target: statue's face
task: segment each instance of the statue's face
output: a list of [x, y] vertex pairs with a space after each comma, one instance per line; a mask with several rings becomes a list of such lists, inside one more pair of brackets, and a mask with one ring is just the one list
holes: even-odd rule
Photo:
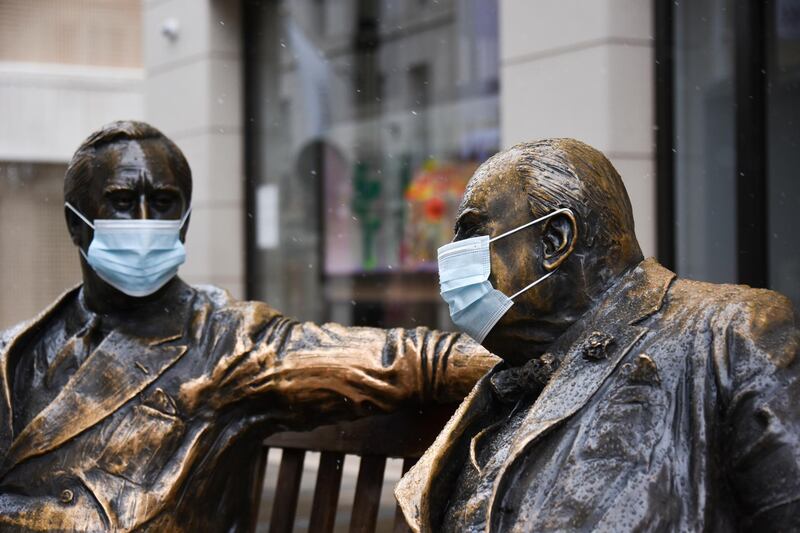
[[[454, 241], [481, 235], [496, 236], [534, 220], [524, 184], [513, 169], [513, 154], [506, 153], [489, 160], [478, 169], [471, 180], [457, 217]], [[560, 329], [552, 326], [547, 322], [560, 295], [552, 277], [515, 298], [514, 304], [491, 331], [482, 344], [491, 351], [507, 360], [513, 360], [521, 344], [548, 346], [560, 333]], [[495, 288], [510, 296], [547, 273], [542, 261], [544, 232], [548, 224], [536, 224], [490, 244], [491, 262], [490, 281]]]
[[[85, 216], [91, 220], [100, 219], [180, 219], [188, 207], [187, 194], [169, 165], [166, 147], [156, 140], [139, 141], [121, 141], [102, 148], [99, 152], [91, 183], [81, 205]], [[82, 223], [78, 237], [80, 246], [86, 251], [91, 241], [91, 230]]]

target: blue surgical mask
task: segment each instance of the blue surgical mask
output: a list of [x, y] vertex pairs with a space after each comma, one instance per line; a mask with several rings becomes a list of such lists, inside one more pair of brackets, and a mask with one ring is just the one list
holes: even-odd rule
[[80, 250], [87, 262], [102, 280], [124, 293], [136, 297], [143, 297], [152, 294], [162, 287], [177, 274], [178, 267], [185, 262], [186, 255], [184, 246], [180, 239], [180, 233], [192, 208], [179, 220], [125, 219], [97, 219], [92, 223], [68, 202], [64, 204], [94, 230], [94, 235], [87, 252]]
[[492, 238], [485, 236], [474, 237], [450, 243], [438, 248], [438, 261], [441, 295], [449, 307], [450, 315], [455, 325], [478, 342], [482, 342], [491, 330], [507, 311], [512, 307], [514, 298], [527, 291], [553, 274], [554, 270], [534, 281], [509, 297], [493, 287], [489, 279], [491, 269], [490, 243], [494, 242], [558, 214], [572, 211], [565, 209], [560, 209]]

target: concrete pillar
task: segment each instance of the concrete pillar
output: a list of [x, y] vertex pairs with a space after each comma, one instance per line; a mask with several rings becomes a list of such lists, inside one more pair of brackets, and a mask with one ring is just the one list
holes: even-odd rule
[[588, 143], [606, 154], [623, 177], [633, 205], [637, 235], [645, 257], [653, 255], [656, 249], [654, 117], [654, 77], [652, 23], [652, 2], [641, 0], [500, 0], [501, 80], [501, 138], [504, 148], [523, 141], [549, 137], [573, 137]]
[[193, 172], [194, 186], [191, 225], [187, 240], [187, 262], [181, 269], [182, 278], [191, 283], [211, 283], [231, 291], [234, 296], [242, 298], [244, 291], [244, 254], [243, 191], [244, 187], [243, 148], [241, 28], [239, 0], [145, 0], [143, 33], [145, 77], [144, 104], [145, 119], [174, 140], [185, 153]]

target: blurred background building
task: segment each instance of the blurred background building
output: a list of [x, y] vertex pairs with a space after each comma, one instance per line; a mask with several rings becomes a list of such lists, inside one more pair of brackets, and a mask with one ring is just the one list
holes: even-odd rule
[[61, 183], [66, 163], [83, 138], [105, 122], [121, 118], [147, 119], [183, 148], [195, 176], [194, 209], [182, 276], [190, 282], [220, 284], [238, 297], [260, 299], [296, 318], [358, 325], [451, 327], [436, 286], [435, 249], [450, 238], [453, 216], [468, 177], [487, 156], [521, 141], [562, 135], [581, 139], [605, 152], [622, 175], [632, 199], [638, 237], [644, 251], [687, 278], [773, 287], [800, 304], [800, 178], [800, 0], [737, 2], [733, 0], [287, 0], [0, 0], [0, 329], [32, 316], [63, 290], [79, 281], [78, 257], [63, 225]]

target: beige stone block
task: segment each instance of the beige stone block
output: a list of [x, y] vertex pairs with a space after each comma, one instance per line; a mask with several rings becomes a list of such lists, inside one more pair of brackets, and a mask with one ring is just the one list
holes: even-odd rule
[[206, 58], [150, 75], [145, 86], [145, 114], [147, 119], [171, 137], [179, 137], [209, 132], [225, 133], [242, 131], [241, 123], [242, 117], [240, 90], [241, 63], [237, 61], [211, 58]]
[[[145, 4], [143, 16], [144, 50], [144, 64], [152, 73], [193, 61], [199, 58], [213, 56], [219, 58], [237, 59], [241, 52], [241, 22], [239, 1], [179, 0], [170, 0], [158, 3], [152, 2]], [[174, 39], [164, 34], [165, 26], [177, 28]]]
[[202, 221], [207, 218], [204, 214], [202, 209], [197, 209], [193, 211], [185, 244], [187, 256], [187, 260], [181, 267], [179, 273], [182, 278], [189, 283], [196, 284], [208, 283], [211, 275], [209, 261], [211, 241], [203, 224]]
[[[221, 54], [237, 57], [241, 54], [242, 42], [242, 31], [241, 0], [209, 1], [210, 13], [209, 21], [210, 27], [209, 31], [210, 39], [209, 47], [212, 53]], [[194, 6], [197, 0], [183, 0]]]
[[646, 45], [652, 38], [653, 27], [651, 2], [634, 0], [501, 0], [499, 16], [501, 47], [501, 58], [502, 62], [523, 60], [531, 55], [550, 55], [567, 52], [572, 49], [613, 42]]
[[[149, 2], [144, 5], [143, 20], [144, 65], [149, 70], [159, 70], [170, 64], [188, 61], [195, 57], [207, 55], [209, 48], [211, 2], [188, 0], [169, 0], [162, 2]], [[164, 34], [165, 26], [174, 24], [176, 34], [173, 39]]]
[[244, 201], [243, 139], [241, 134], [235, 133], [226, 134], [212, 133], [204, 133], [173, 139], [181, 149], [189, 162], [193, 177], [193, 205], [197, 207], [220, 206], [242, 206]]
[[141, 70], [90, 67], [23, 64], [5, 64], [0, 67], [0, 160], [35, 161], [68, 161], [81, 142], [92, 132], [107, 122], [120, 119], [141, 119], [143, 112]]
[[214, 58], [209, 61], [210, 87], [208, 95], [210, 99], [209, 120], [217, 133], [228, 133], [232, 131], [243, 132], [243, 108], [242, 95], [243, 65], [241, 61], [236, 59], [222, 59]]
[[244, 273], [244, 222], [241, 208], [225, 206], [209, 208], [210, 216], [208, 234], [211, 241], [210, 252], [210, 264], [212, 275], [232, 278], [243, 279]]
[[208, 60], [201, 60], [157, 73], [149, 73], [145, 88], [145, 119], [171, 137], [178, 137], [208, 131], [209, 119], [209, 71], [210, 65]]
[[187, 253], [187, 261], [181, 271], [184, 278], [195, 283], [207, 283], [214, 277], [244, 279], [244, 226], [240, 209], [236, 207], [200, 207], [193, 209], [186, 245]]
[[655, 256], [657, 250], [656, 233], [657, 216], [656, 211], [656, 197], [655, 164], [653, 159], [633, 159], [612, 157], [610, 159], [623, 179], [633, 208], [635, 228], [640, 246], [645, 257]]
[[608, 106], [610, 135], [609, 150], [640, 155], [655, 153], [655, 141], [654, 64], [653, 49], [620, 45], [608, 46], [609, 68], [609, 102]]
[[507, 147], [521, 141], [550, 137], [573, 137], [584, 141], [606, 152], [614, 152], [644, 156], [653, 152], [652, 52], [649, 48], [618, 45], [604, 45], [557, 56], [547, 57], [518, 64], [504, 65], [501, 70], [501, 142]]

